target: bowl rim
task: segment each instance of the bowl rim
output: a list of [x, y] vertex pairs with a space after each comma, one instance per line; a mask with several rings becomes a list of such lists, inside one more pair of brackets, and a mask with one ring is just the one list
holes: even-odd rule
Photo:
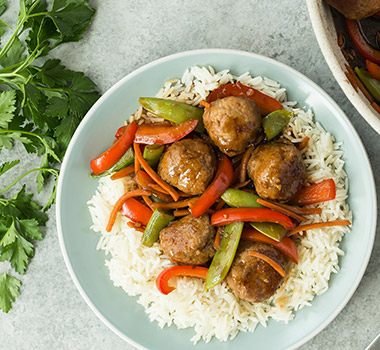
[[335, 25], [331, 31], [328, 24], [329, 17], [326, 17], [324, 9], [329, 5], [322, 0], [306, 0], [308, 10], [314, 33], [321, 51], [331, 72], [346, 96], [362, 117], [379, 135], [380, 133], [380, 114], [376, 112], [367, 99], [360, 90], [356, 91], [345, 75], [342, 67], [344, 63], [348, 64], [337, 44]]
[[[375, 189], [375, 183], [372, 168], [366, 151], [356, 130], [346, 115], [335, 101], [320, 87], [310, 79], [290, 66], [271, 58], [262, 55], [241, 50], [213, 48], [203, 49], [189, 50], [168, 55], [152, 61], [140, 67], [123, 77], [106, 91], [91, 108], [84, 117], [74, 134], [66, 152], [61, 168], [61, 174], [65, 172], [69, 156], [81, 130], [85, 128], [87, 122], [92, 116], [97, 108], [106, 98], [120, 87], [126, 81], [139, 74], [145, 70], [160, 64], [163, 62], [193, 55], [204, 54], [224, 53], [247, 56], [258, 59], [264, 60], [287, 70], [301, 78], [320, 93], [332, 106], [340, 112], [342, 117], [347, 124], [351, 127], [353, 135], [356, 139], [361, 151], [365, 157], [365, 161], [368, 165], [370, 186]], [[63, 175], [58, 178], [56, 205], [56, 223], [59, 242], [61, 251], [66, 265], [70, 275], [77, 289], [90, 308], [103, 323], [116, 334], [125, 341], [139, 349], [147, 349], [139, 344], [117, 329], [97, 308], [89, 298], [78, 280], [72, 267], [64, 241], [63, 236], [61, 213], [61, 199]], [[369, 242], [369, 247], [364, 258], [360, 271], [351, 287], [350, 291], [331, 315], [315, 329], [306, 336], [295, 343], [291, 344], [289, 349], [295, 349], [307, 342], [323, 330], [328, 325], [333, 321], [346, 305], [356, 290], [363, 276], [369, 261], [373, 248], [375, 238], [377, 219], [377, 199], [375, 190], [373, 200], [373, 206], [367, 210], [372, 213], [373, 222], [371, 228], [371, 236]]]

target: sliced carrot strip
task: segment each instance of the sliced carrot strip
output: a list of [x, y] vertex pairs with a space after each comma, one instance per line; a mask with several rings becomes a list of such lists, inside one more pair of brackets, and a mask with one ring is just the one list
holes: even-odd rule
[[225, 204], [225, 203], [221, 198], [215, 208], [216, 211], [222, 209]]
[[164, 202], [158, 203], [160, 202], [152, 203], [152, 208], [157, 209], [175, 209], [187, 207], [191, 207], [199, 198], [200, 197], [192, 197], [192, 198], [179, 201], [175, 202]]
[[135, 165], [133, 164], [129, 166], [120, 170], [113, 174], [110, 178], [113, 180], [119, 179], [125, 177], [134, 173], [135, 171]]
[[240, 183], [244, 183], [246, 181], [247, 169], [248, 161], [252, 153], [254, 148], [253, 146], [249, 146], [245, 152], [241, 162], [240, 171]]
[[304, 149], [307, 145], [310, 139], [307, 135], [303, 140], [299, 143], [298, 148], [300, 150]]
[[281, 207], [288, 210], [300, 215], [305, 215], [320, 214], [322, 213], [322, 209], [320, 208], [308, 208], [296, 207], [289, 205], [281, 203], [270, 201], [273, 203], [274, 203], [280, 207]]
[[216, 233], [215, 238], [213, 245], [216, 250], [218, 250], [219, 246], [220, 246], [221, 236], [223, 232], [223, 227], [221, 226], [219, 226]]
[[168, 195], [168, 192], [162, 188], [162, 187], [157, 184], [152, 183], [152, 184], [147, 185], [152, 188], [154, 190], [161, 193]]
[[337, 220], [333, 221], [323, 222], [307, 224], [298, 226], [289, 232], [288, 237], [293, 235], [299, 232], [311, 229], [321, 228], [335, 226], [342, 226], [351, 225], [351, 222], [348, 220]]
[[278, 205], [272, 202], [267, 201], [260, 198], [258, 198], [256, 202], [268, 208], [276, 210], [296, 220], [301, 221], [307, 221], [307, 218], [306, 218]]
[[116, 219], [117, 215], [117, 214], [120, 210], [123, 204], [127, 199], [138, 196], [150, 196], [151, 194], [150, 192], [146, 191], [139, 190], [135, 190], [126, 193], [120, 197], [114, 206], [111, 212], [110, 216], [106, 229], [107, 233], [111, 231]]
[[285, 274], [285, 269], [279, 264], [264, 254], [254, 251], [248, 251], [248, 253], [249, 255], [260, 259], [266, 262], [267, 263], [279, 273], [281, 277], [285, 277], [286, 273]]
[[204, 108], [210, 108], [211, 106], [211, 104], [205, 101], [201, 101], [200, 100], [199, 105], [206, 107]]
[[160, 178], [155, 172], [148, 164], [143, 157], [140, 148], [139, 144], [133, 143], [133, 145], [135, 153], [135, 158], [137, 158], [140, 164], [143, 166], [145, 170], [152, 179], [170, 194], [174, 201], [178, 201], [179, 197], [180, 197], [176, 190]]
[[188, 209], [178, 209], [174, 211], [173, 214], [176, 217], [185, 216], [191, 213], [189, 211]]

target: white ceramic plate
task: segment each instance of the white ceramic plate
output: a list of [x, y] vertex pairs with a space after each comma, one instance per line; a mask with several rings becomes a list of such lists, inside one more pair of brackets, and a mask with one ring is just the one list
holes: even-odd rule
[[344, 64], [348, 64], [342, 53], [340, 48], [337, 43], [338, 42], [337, 35], [333, 21], [330, 8], [326, 1], [322, 0], [307, 0], [307, 4], [310, 18], [319, 45], [327, 63], [332, 73], [347, 97], [362, 116], [372, 127], [376, 132], [380, 134], [380, 115], [371, 105], [367, 99], [360, 90], [356, 91], [348, 80], [345, 74], [346, 69]]
[[[313, 82], [290, 67], [265, 57], [246, 52], [214, 49], [185, 52], [160, 59], [142, 67], [125, 77], [104, 94], [88, 113], [77, 130], [70, 144], [63, 163], [58, 186], [56, 211], [59, 238], [63, 256], [76, 287], [94, 312], [104, 323], [122, 338], [140, 348], [157, 349], [206, 350], [227, 349], [251, 349], [253, 345], [259, 349], [294, 349], [309, 340], [329, 324], [347, 303], [361, 280], [370, 256], [374, 239], [376, 223], [376, 194], [371, 168], [364, 148], [356, 132], [345, 115], [334, 101]], [[350, 182], [349, 204], [354, 214], [352, 231], [346, 235], [341, 246], [346, 254], [340, 261], [341, 270], [331, 278], [329, 291], [314, 299], [311, 306], [298, 311], [294, 320], [287, 324], [270, 320], [266, 328], [259, 326], [254, 333], [240, 333], [233, 341], [221, 342], [214, 340], [207, 344], [200, 342], [195, 346], [189, 341], [195, 332], [191, 329], [179, 330], [174, 326], [160, 329], [156, 322], [150, 322], [141, 305], [137, 304], [136, 298], [130, 297], [121, 289], [113, 286], [104, 263], [105, 257], [104, 252], [95, 250], [99, 236], [90, 230], [91, 220], [87, 204], [97, 188], [97, 181], [89, 178], [89, 161], [106, 149], [115, 131], [138, 106], [138, 96], [153, 96], [166, 80], [181, 76], [186, 69], [195, 65], [205, 66], [211, 65], [218, 71], [229, 68], [236, 75], [249, 71], [254, 75], [266, 76], [278, 81], [287, 89], [289, 99], [298, 101], [300, 106], [312, 107], [316, 115], [316, 119], [343, 144], [345, 166]]]

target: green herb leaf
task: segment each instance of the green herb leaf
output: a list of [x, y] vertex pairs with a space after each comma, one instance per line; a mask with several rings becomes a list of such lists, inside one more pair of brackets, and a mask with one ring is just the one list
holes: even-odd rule
[[8, 91], [4, 91], [0, 93], [0, 128], [2, 128], [7, 129], [8, 125], [12, 120], [13, 119], [16, 108], [15, 103], [16, 105], [16, 93], [13, 89]]
[[4, 274], [0, 276], [0, 309], [3, 310], [7, 314], [12, 307], [12, 304], [18, 296], [19, 294], [19, 289], [21, 285], [21, 282], [17, 279], [13, 277], [8, 275], [4, 272]]
[[20, 160], [13, 160], [15, 161], [7, 162], [0, 164], [0, 176], [4, 174], [9, 170], [20, 163]]
[[14, 65], [19, 63], [25, 60], [26, 58], [24, 45], [21, 43], [20, 39], [16, 38], [13, 43], [13, 44], [9, 50], [6, 54], [6, 55], [0, 58], [0, 64], [2, 67], [6, 67]]

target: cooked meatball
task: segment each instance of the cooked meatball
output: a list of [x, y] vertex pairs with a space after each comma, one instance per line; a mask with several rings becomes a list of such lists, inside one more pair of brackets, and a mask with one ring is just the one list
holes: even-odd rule
[[306, 169], [300, 152], [292, 143], [282, 142], [271, 142], [260, 145], [253, 151], [248, 163], [248, 176], [252, 179], [257, 192], [259, 196], [264, 198], [286, 202], [293, 198], [306, 182]]
[[261, 118], [258, 106], [251, 100], [246, 98], [230, 96], [211, 102], [211, 107], [206, 109], [203, 115], [203, 119], [206, 130], [215, 144], [221, 151], [229, 156], [234, 156], [243, 153], [248, 144], [254, 141], [261, 126]]
[[279, 286], [283, 279], [277, 271], [266, 262], [261, 259], [249, 255], [248, 251], [255, 251], [265, 255], [272, 259], [279, 264], [285, 269], [287, 260], [277, 249], [270, 245], [262, 243], [244, 241], [240, 243], [231, 267], [226, 279], [229, 286], [236, 294], [241, 299], [251, 302], [260, 302], [265, 300], [272, 296]]
[[380, 10], [380, 0], [327, 0], [327, 3], [334, 7], [343, 14], [346, 18], [358, 20], [372, 15], [376, 13]]
[[174, 221], [160, 232], [160, 240], [161, 246], [165, 254], [175, 261], [180, 263], [201, 265], [204, 264], [212, 258], [215, 253], [213, 245], [215, 235], [215, 231], [210, 222], [209, 215], [204, 215], [198, 218], [191, 215], [187, 215], [181, 219]]
[[174, 143], [163, 153], [158, 166], [158, 172], [162, 179], [186, 193], [193, 195], [198, 195], [203, 193], [213, 178], [217, 167], [216, 156], [211, 146], [201, 139], [185, 139]]

